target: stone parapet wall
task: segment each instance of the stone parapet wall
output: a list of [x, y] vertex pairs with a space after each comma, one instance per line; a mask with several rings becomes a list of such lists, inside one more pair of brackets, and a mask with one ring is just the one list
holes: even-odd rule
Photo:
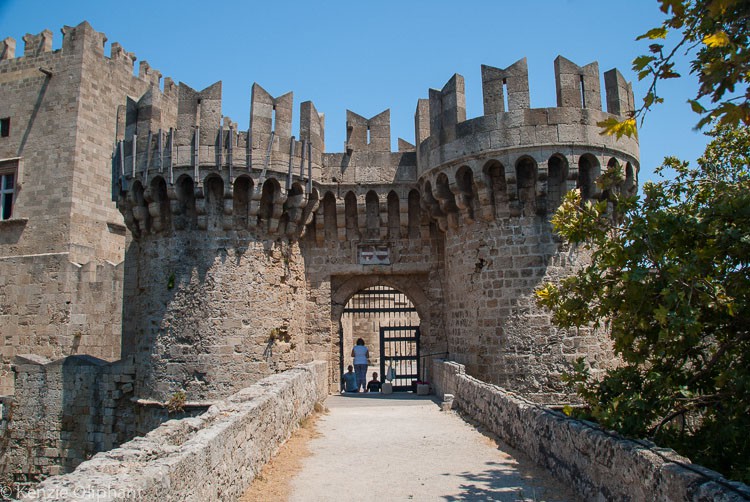
[[6, 339], [0, 350], [0, 395], [14, 394], [14, 380], [11, 371], [12, 359], [19, 354], [35, 354], [48, 359], [58, 359], [68, 355], [85, 354], [111, 361], [119, 358], [123, 285], [123, 265], [91, 262], [83, 265], [71, 262], [69, 253], [0, 257], [0, 331]]
[[7, 409], [0, 424], [0, 483], [11, 479], [30, 481], [71, 471], [78, 465], [100, 451], [105, 451], [134, 437], [136, 433], [136, 419], [131, 401], [135, 369], [132, 358], [111, 363], [88, 356], [73, 356], [53, 361], [34, 355], [16, 356], [13, 370], [16, 375], [16, 394], [6, 400]]
[[659, 448], [649, 442], [629, 440], [603, 430], [588, 422], [572, 419], [562, 414], [529, 402], [496, 386], [482, 382], [466, 374], [464, 365], [436, 359], [433, 364], [431, 380], [438, 395], [453, 394], [455, 406], [466, 416], [478, 422], [509, 445], [522, 451], [540, 466], [548, 470], [556, 477], [576, 490], [584, 500], [627, 500], [741, 501], [750, 500], [750, 487], [741, 483], [727, 481], [717, 473], [691, 463], [689, 459], [679, 456], [672, 449]]
[[137, 438], [111, 451], [99, 454], [81, 465], [72, 473], [47, 479], [21, 500], [54, 501], [70, 500], [74, 494], [76, 500], [99, 500], [122, 501], [134, 500], [185, 501], [234, 501], [243, 493], [260, 470], [303, 419], [312, 413], [316, 403], [322, 402], [327, 395], [327, 362], [316, 361], [266, 378], [214, 405], [204, 414], [196, 417], [166, 422], [145, 436]]

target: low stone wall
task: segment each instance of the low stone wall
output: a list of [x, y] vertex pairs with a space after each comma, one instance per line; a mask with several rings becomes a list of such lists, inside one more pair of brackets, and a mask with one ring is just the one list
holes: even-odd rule
[[297, 426], [299, 421], [311, 413], [316, 403], [323, 401], [327, 395], [327, 362], [316, 361], [279, 374], [272, 375], [210, 407], [206, 413], [197, 417], [168, 421], [144, 436], [136, 438], [110, 451], [98, 454], [69, 474], [47, 478], [21, 500], [52, 501], [72, 500], [123, 501], [149, 500], [170, 501], [234, 501], [243, 493], [262, 467]]
[[527, 454], [533, 461], [576, 490], [584, 500], [598, 501], [605, 500], [739, 501], [750, 500], [750, 486], [728, 481], [715, 472], [693, 464], [670, 449], [660, 448], [645, 441], [632, 441], [603, 430], [588, 422], [572, 419], [562, 414], [524, 400], [496, 386], [482, 382], [466, 374], [464, 365], [435, 359], [433, 364], [432, 383], [438, 395], [453, 394], [454, 406], [467, 416], [481, 424], [503, 441]]

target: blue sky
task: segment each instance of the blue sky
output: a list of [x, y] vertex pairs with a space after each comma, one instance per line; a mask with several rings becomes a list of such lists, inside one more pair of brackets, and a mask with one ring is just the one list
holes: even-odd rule
[[[616, 66], [633, 84], [638, 104], [646, 89], [630, 69], [631, 60], [646, 50], [646, 42], [635, 42], [635, 37], [662, 21], [656, 0], [543, 0], [509, 1], [382, 0], [378, 2], [326, 0], [311, 1], [239, 1], [209, 2], [162, 0], [158, 1], [60, 0], [0, 0], [0, 38], [13, 37], [17, 42], [16, 55], [23, 54], [22, 35], [49, 29], [54, 33], [53, 49], [61, 46], [60, 28], [86, 20], [109, 39], [104, 53], [109, 55], [109, 43], [118, 42], [141, 61], [145, 60], [164, 75], [199, 90], [223, 80], [223, 113], [247, 129], [251, 86], [255, 81], [275, 96], [294, 91], [295, 114], [301, 101], [311, 100], [326, 117], [326, 148], [328, 152], [343, 151], [346, 108], [369, 118], [390, 107], [394, 150], [398, 136], [414, 143], [414, 112], [418, 98], [427, 98], [428, 88], [440, 88], [456, 72], [466, 79], [467, 113], [469, 118], [482, 115], [481, 64], [505, 68], [524, 56], [528, 58], [532, 108], [555, 106], [554, 60], [559, 54], [582, 66], [598, 60], [601, 73]], [[694, 78], [687, 76], [687, 60], [682, 63], [684, 78], [660, 84], [666, 103], [653, 110], [640, 132], [641, 156], [640, 182], [654, 179], [653, 171], [668, 154], [692, 161], [702, 154], [707, 138], [692, 129], [698, 118], [685, 102], [698, 89]]]

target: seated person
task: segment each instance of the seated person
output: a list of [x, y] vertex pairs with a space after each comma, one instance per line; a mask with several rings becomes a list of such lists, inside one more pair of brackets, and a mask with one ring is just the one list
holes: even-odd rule
[[349, 364], [347, 372], [343, 374], [342, 379], [342, 390], [346, 392], [358, 392], [359, 390], [357, 383], [356, 375], [353, 370], [353, 366]]
[[367, 383], [367, 392], [380, 392], [381, 390], [382, 384], [378, 379], [378, 374], [377, 372], [373, 372], [372, 377], [373, 377], [371, 381]]

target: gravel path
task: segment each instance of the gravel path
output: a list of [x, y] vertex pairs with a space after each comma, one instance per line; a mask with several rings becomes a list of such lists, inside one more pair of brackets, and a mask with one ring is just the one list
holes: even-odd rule
[[403, 393], [390, 395], [368, 394], [337, 395], [329, 397], [325, 403], [330, 412], [319, 419], [316, 426], [321, 435], [308, 443], [313, 455], [302, 460], [302, 469], [291, 481], [291, 501], [319, 501], [344, 500], [385, 502], [398, 500], [495, 501], [577, 501], [573, 493], [553, 480], [549, 475], [535, 467], [520, 454], [484, 435], [453, 412], [442, 412], [432, 398]]

